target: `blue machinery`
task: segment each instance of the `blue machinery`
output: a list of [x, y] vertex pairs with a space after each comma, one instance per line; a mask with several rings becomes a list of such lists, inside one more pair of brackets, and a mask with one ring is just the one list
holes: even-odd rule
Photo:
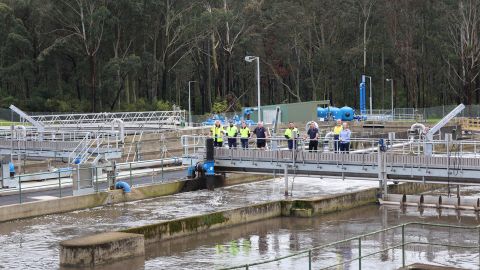
[[367, 114], [366, 107], [366, 90], [365, 75], [362, 75], [361, 80], [360, 87], [360, 112], [362, 116]]
[[208, 138], [205, 142], [205, 146], [206, 152], [205, 159], [203, 162], [199, 161], [193, 166], [188, 167], [187, 173], [188, 173], [187, 177], [190, 179], [202, 179], [206, 181], [206, 186], [209, 190], [213, 190], [215, 185], [215, 178], [216, 176], [215, 171], [214, 148], [214, 142], [212, 138]]

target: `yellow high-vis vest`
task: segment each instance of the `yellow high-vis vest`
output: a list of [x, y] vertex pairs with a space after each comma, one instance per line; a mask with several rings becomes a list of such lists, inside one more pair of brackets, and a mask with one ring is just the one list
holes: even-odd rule
[[243, 128], [240, 128], [240, 132], [241, 138], [249, 138], [250, 132], [249, 128], [247, 127]]
[[294, 133], [297, 134], [298, 134], [298, 129], [296, 128], [292, 129], [288, 128], [285, 130], [285, 134], [283, 134], [289, 138], [287, 139], [292, 139]]
[[235, 137], [238, 132], [238, 130], [236, 126], [231, 126], [233, 127], [228, 126], [226, 130], [228, 136], [231, 137]]
[[335, 126], [333, 131], [334, 133], [334, 135], [339, 135], [343, 129], [343, 127], [341, 126]]
[[215, 126], [215, 125], [211, 128], [212, 136], [215, 140], [216, 139], [217, 142], [223, 142], [223, 134], [224, 130], [222, 126], [218, 127]]

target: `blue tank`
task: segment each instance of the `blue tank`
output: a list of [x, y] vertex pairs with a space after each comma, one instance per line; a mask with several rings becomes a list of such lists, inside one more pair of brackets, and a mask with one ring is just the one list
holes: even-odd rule
[[352, 121], [354, 118], [354, 110], [350, 107], [345, 106], [340, 109], [339, 108], [338, 118], [335, 119], [340, 119], [343, 121]]
[[328, 108], [317, 107], [317, 117], [320, 118], [328, 119], [333, 120], [352, 121], [354, 118], [354, 110], [350, 107], [345, 106], [345, 107], [340, 108], [334, 107], [326, 107]]
[[328, 107], [328, 116], [332, 118], [331, 119], [335, 120], [340, 119], [341, 119], [339, 114], [340, 110], [339, 108], [335, 107]]
[[327, 108], [317, 107], [317, 118], [325, 118], [323, 119], [327, 118], [327, 114], [328, 110]]

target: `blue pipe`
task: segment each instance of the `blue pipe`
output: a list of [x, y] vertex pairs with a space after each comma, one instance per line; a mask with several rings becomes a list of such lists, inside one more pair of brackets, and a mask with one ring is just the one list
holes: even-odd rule
[[125, 182], [121, 181], [119, 181], [115, 183], [115, 189], [122, 189], [125, 193], [129, 193], [131, 192], [131, 188], [129, 184]]

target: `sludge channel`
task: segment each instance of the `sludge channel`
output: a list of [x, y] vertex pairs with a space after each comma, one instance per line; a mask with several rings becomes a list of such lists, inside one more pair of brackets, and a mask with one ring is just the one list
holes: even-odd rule
[[[145, 258], [123, 261], [94, 269], [212, 269], [228, 267], [269, 259], [273, 259], [313, 247], [395, 225], [415, 221], [459, 225], [475, 225], [479, 223], [475, 212], [447, 210], [426, 209], [421, 212], [414, 208], [401, 210], [397, 207], [382, 207], [370, 204], [357, 208], [309, 218], [289, 217], [275, 218], [164, 241], [147, 245]], [[284, 199], [282, 178], [222, 188], [211, 191], [198, 191], [178, 194], [158, 198], [60, 214], [51, 215], [2, 223], [0, 227], [0, 239], [2, 246], [0, 253], [0, 266], [6, 269], [58, 269], [59, 242], [73, 237], [140, 226], [163, 221]], [[293, 181], [292, 199], [329, 197], [335, 194], [358, 192], [378, 187], [378, 182], [372, 181], [308, 178], [297, 177]], [[442, 265], [458, 265], [466, 269], [476, 268], [478, 260], [478, 250], [430, 247], [418, 245], [406, 248], [406, 263], [420, 260]], [[413, 226], [406, 231], [409, 236], [428, 242], [441, 241], [462, 244], [477, 244], [477, 232], [441, 228], [437, 230]], [[314, 264], [333, 264], [354, 258], [358, 252], [358, 243], [352, 241], [312, 254]], [[398, 269], [401, 264], [399, 248], [366, 258], [362, 262], [365, 269]], [[399, 229], [363, 239], [362, 250], [366, 252], [377, 250], [383, 246], [398, 244], [401, 233]], [[250, 269], [304, 269], [308, 267], [308, 260], [301, 256], [294, 259], [287, 259]], [[344, 269], [357, 269], [358, 262], [343, 264]], [[469, 195], [477, 196], [475, 189], [469, 189]]]

